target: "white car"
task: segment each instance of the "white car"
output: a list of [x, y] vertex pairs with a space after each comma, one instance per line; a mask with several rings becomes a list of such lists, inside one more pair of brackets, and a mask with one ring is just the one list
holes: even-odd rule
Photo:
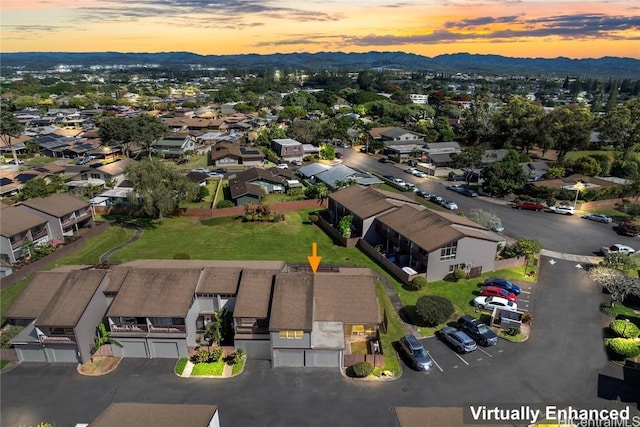
[[600, 252], [604, 255], [608, 253], [614, 253], [627, 255], [631, 255], [636, 252], [635, 251], [634, 249], [628, 246], [621, 244], [614, 244], [610, 246], [601, 247]]
[[482, 310], [483, 309], [491, 311], [496, 307], [501, 308], [508, 310], [515, 311], [517, 310], [517, 304], [504, 298], [492, 296], [477, 296], [473, 301], [473, 305], [477, 307]]
[[456, 210], [458, 209], [458, 205], [455, 202], [451, 201], [446, 201], [441, 205], [445, 208], [451, 210]]
[[276, 167], [276, 168], [281, 169], [288, 169], [288, 165], [286, 164], [278, 164]]
[[412, 174], [417, 177], [421, 178], [425, 178], [429, 176], [424, 172], [417, 170], [415, 170]]
[[556, 206], [552, 206], [548, 208], [549, 212], [551, 212], [559, 214], [570, 215], [574, 215], [575, 213], [575, 208], [571, 206], [563, 205], [560, 205]]
[[192, 169], [191, 172], [200, 173], [207, 173], [210, 171], [206, 168], [195, 168], [197, 169]]
[[417, 171], [417, 170], [413, 168], [408, 168], [404, 170], [404, 172], [410, 174], [415, 174], [413, 173]]

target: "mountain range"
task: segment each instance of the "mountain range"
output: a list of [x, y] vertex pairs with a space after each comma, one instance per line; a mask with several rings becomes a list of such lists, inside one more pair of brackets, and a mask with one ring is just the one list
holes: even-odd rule
[[365, 69], [396, 68], [405, 70], [456, 73], [485, 73], [505, 75], [546, 76], [581, 76], [625, 78], [640, 78], [640, 60], [632, 58], [610, 57], [579, 59], [572, 59], [564, 57], [552, 58], [516, 58], [497, 55], [485, 55], [462, 53], [450, 54], [428, 57], [410, 53], [398, 52], [378, 52], [356, 53], [332, 52], [275, 54], [203, 55], [186, 52], [139, 53], [99, 52], [76, 53], [69, 52], [20, 52], [16, 53], [0, 53], [0, 63], [4, 67], [24, 67], [31, 70], [43, 70], [59, 64], [88, 66], [95, 65], [147, 65], [156, 64], [163, 67], [181, 67], [195, 65], [232, 69], [285, 68], [357, 71]]

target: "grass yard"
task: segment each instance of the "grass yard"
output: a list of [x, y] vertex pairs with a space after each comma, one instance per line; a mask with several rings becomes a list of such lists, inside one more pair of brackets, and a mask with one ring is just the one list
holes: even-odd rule
[[633, 322], [640, 327], [640, 307], [636, 308], [635, 309], [620, 303], [616, 303], [612, 308], [609, 303], [603, 303], [601, 306], [601, 311], [606, 314], [616, 319], [628, 319]]
[[31, 278], [31, 276], [27, 276], [8, 287], [0, 292], [0, 319], [3, 319], [3, 315], [4, 313], [22, 291]]
[[243, 358], [242, 360], [237, 363], [233, 364], [232, 375], [236, 375], [242, 372], [243, 370], [246, 359], [247, 358]]
[[171, 259], [176, 253], [186, 253], [193, 259], [244, 260], [284, 260], [290, 263], [308, 263], [307, 257], [311, 254], [312, 243], [317, 242], [318, 255], [322, 256], [322, 263], [333, 264], [337, 263], [371, 267], [375, 265], [368, 257], [355, 248], [344, 248], [333, 244], [332, 240], [318, 227], [307, 222], [307, 217], [310, 210], [285, 213], [285, 221], [274, 223], [263, 223], [247, 222], [231, 217], [211, 219], [202, 219], [186, 217], [165, 218], [160, 226], [146, 230], [139, 240], [117, 252], [111, 259], [115, 262], [123, 262], [138, 259]]
[[180, 206], [186, 208], [202, 208], [207, 209], [211, 208], [211, 207], [219, 181], [219, 179], [211, 179], [207, 181], [206, 189], [207, 188], [210, 194], [204, 198], [201, 202], [197, 202], [185, 203]]
[[395, 377], [400, 376], [400, 365], [393, 346], [393, 342], [397, 342], [402, 336], [406, 335], [406, 331], [403, 324], [399, 318], [383, 286], [379, 283], [377, 287], [377, 294], [383, 313], [382, 319], [386, 312], [387, 324], [387, 329], [386, 334], [381, 327], [380, 332], [383, 353], [385, 356], [385, 365], [381, 368], [374, 368], [374, 374], [379, 376], [382, 371], [391, 371]]
[[225, 362], [221, 359], [219, 361], [210, 363], [196, 363], [193, 368], [191, 375], [194, 376], [221, 376], [223, 372], [225, 366]]
[[182, 358], [178, 359], [177, 364], [176, 362], [175, 373], [178, 375], [182, 375], [183, 372], [187, 364], [188, 360], [188, 358], [184, 357], [186, 358]]
[[357, 341], [355, 342], [351, 342], [350, 347], [351, 345], [351, 354], [358, 355], [366, 355], [367, 353], [367, 341]]

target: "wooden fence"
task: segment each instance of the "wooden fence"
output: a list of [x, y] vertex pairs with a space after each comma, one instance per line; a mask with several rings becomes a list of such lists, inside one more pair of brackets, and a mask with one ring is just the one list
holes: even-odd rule
[[365, 361], [371, 363], [375, 367], [380, 367], [384, 366], [385, 362], [384, 355], [380, 354], [372, 354], [362, 355], [358, 354], [356, 355], [344, 355], [343, 359], [344, 367], [349, 367], [355, 365], [356, 363]]

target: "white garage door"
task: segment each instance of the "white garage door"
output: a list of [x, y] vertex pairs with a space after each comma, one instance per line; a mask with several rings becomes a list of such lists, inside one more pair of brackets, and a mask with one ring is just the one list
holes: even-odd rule
[[29, 362], [46, 362], [47, 360], [42, 346], [26, 346], [20, 345], [15, 347], [20, 361]]
[[178, 344], [175, 342], [150, 342], [152, 352], [152, 358], [168, 358], [177, 359], [181, 356], [179, 356]]
[[123, 346], [121, 349], [123, 357], [129, 357], [148, 358], [149, 355], [145, 341], [125, 341], [127, 342], [120, 341]]
[[273, 367], [304, 367], [305, 363], [304, 350], [282, 349], [274, 349], [273, 354]]
[[341, 352], [336, 350], [306, 350], [305, 353], [305, 366], [310, 367], [341, 367]]
[[75, 347], [62, 346], [58, 347], [48, 345], [45, 349], [47, 356], [48, 362], [56, 362], [75, 363], [79, 361], [78, 358], [77, 351]]

